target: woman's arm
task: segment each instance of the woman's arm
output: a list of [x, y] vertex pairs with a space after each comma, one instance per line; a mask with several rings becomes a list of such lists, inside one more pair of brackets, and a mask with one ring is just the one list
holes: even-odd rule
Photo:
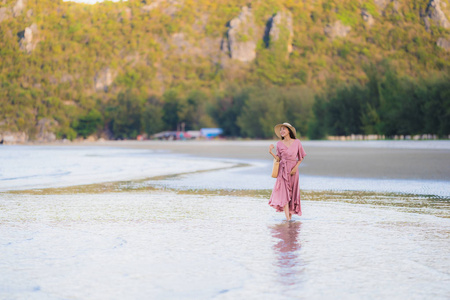
[[293, 168], [290, 173], [290, 175], [295, 175], [296, 172], [299, 166], [303, 159], [299, 160], [298, 160], [296, 164]]
[[274, 146], [272, 143], [269, 147], [269, 152], [274, 158], [275, 159], [278, 161], [280, 160], [280, 158], [274, 154], [272, 152], [273, 148], [274, 150]]
[[293, 169], [291, 170], [290, 175], [294, 175], [296, 172], [300, 164], [306, 155], [306, 154], [302, 146], [300, 141], [298, 139], [299, 143], [298, 151], [298, 156], [297, 156], [299, 160], [297, 162]]

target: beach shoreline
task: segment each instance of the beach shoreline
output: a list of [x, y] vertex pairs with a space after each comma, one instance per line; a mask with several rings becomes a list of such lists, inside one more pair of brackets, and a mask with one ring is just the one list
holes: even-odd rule
[[[303, 145], [307, 155], [300, 167], [301, 174], [313, 176], [339, 177], [348, 178], [401, 179], [430, 180], [446, 181], [450, 180], [450, 141], [344, 141], [302, 141]], [[223, 158], [244, 160], [272, 160], [268, 150], [269, 145], [277, 142], [268, 140], [242, 141], [216, 140], [218, 141], [112, 141], [73, 143], [65, 144], [59, 143], [45, 144], [55, 146], [85, 146], [114, 147], [136, 149], [144, 149], [156, 151], [167, 151], [173, 153], [185, 154], [197, 157], [212, 158]]]

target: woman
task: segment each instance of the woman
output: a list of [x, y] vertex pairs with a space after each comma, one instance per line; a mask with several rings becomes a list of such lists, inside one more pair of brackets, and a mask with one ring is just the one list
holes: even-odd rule
[[278, 174], [275, 185], [270, 198], [269, 205], [273, 207], [279, 212], [284, 211], [287, 220], [290, 221], [293, 214], [301, 215], [300, 193], [299, 186], [299, 179], [298, 168], [303, 159], [306, 155], [301, 143], [296, 137], [296, 131], [294, 127], [288, 123], [282, 123], [284, 124], [279, 124], [274, 127], [275, 133], [281, 140], [277, 142], [277, 153], [276, 155], [272, 153], [274, 146], [272, 143], [269, 147], [269, 152], [274, 158], [280, 162]]

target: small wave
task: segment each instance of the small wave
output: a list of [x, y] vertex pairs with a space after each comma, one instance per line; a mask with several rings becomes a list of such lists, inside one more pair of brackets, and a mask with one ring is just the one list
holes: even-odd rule
[[34, 178], [39, 178], [52, 177], [63, 176], [71, 174], [70, 170], [65, 172], [56, 173], [46, 174], [40, 174], [24, 176], [14, 177], [4, 178], [0, 178], [0, 181], [5, 181], [18, 180]]

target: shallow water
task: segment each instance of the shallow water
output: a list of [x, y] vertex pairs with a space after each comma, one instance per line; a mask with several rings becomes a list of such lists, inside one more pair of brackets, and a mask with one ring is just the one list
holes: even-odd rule
[[[393, 299], [448, 299], [450, 292], [450, 202], [447, 196], [423, 193], [399, 193], [400, 184], [387, 182], [382, 192], [353, 188], [353, 191], [317, 189], [302, 189], [303, 217], [293, 216], [294, 222], [285, 222], [283, 214], [276, 213], [267, 203], [274, 180], [267, 176], [268, 162], [252, 161], [250, 167], [237, 160], [205, 159], [200, 163], [195, 158], [145, 151], [89, 148], [82, 152], [51, 148], [38, 151], [43, 168], [28, 169], [23, 161], [16, 164], [25, 171], [21, 179], [8, 187], [13, 171], [2, 169], [0, 203], [0, 299], [134, 299], [139, 298], [162, 299], [340, 299], [382, 298]], [[43, 170], [52, 174], [60, 166], [66, 175], [52, 176], [58, 180], [51, 181]], [[62, 162], [66, 155], [76, 157], [61, 166], [53, 162]], [[305, 178], [301, 178], [302, 188], [314, 186]], [[175, 175], [180, 164], [185, 174]], [[31, 181], [25, 178], [30, 174], [39, 174]], [[45, 157], [47, 149], [52, 155], [52, 160]], [[90, 160], [94, 152], [98, 159]], [[135, 165], [141, 171], [133, 173]], [[383, 185], [383, 181], [376, 181], [375, 185]], [[9, 166], [16, 165], [10, 158]], [[325, 181], [328, 187], [333, 179]]]
[[[225, 189], [258, 190], [271, 189], [276, 181], [268, 175], [271, 171], [271, 160], [254, 160], [203, 158], [152, 150], [141, 150], [105, 147], [62, 147], [28, 146], [9, 146], [1, 148], [0, 155], [0, 191], [50, 188], [129, 180], [146, 179], [149, 185], [164, 188], [189, 189]], [[367, 191], [381, 193], [402, 193], [450, 198], [450, 180], [400, 180], [369, 178], [350, 178], [315, 176], [302, 175], [302, 164], [300, 168], [300, 188], [307, 190], [351, 191]], [[432, 143], [425, 144], [421, 143], [422, 147], [438, 147]], [[197, 171], [217, 170], [213, 173]], [[163, 177], [171, 174], [180, 174], [176, 176]], [[362, 147], [356, 141], [356, 147]], [[324, 147], [331, 146], [324, 143]]]
[[[212, 179], [210, 173], [206, 173], [184, 174], [179, 176], [167, 178], [163, 180], [148, 180], [149, 184], [167, 188], [186, 189], [240, 189], [244, 190], [253, 189], [257, 190], [273, 188], [275, 181], [276, 180], [267, 175], [271, 173], [272, 161], [257, 161], [259, 160], [246, 161], [234, 160], [235, 162], [248, 163], [252, 165], [239, 168], [233, 168], [225, 169], [215, 172]], [[302, 166], [300, 164], [300, 188], [308, 190], [351, 191], [367, 191], [381, 193], [398, 193], [433, 196], [437, 197], [450, 198], [450, 181], [426, 180], [400, 180], [369, 178], [347, 178], [316, 176], [309, 176], [301, 174]]]
[[284, 222], [281, 214], [275, 214], [264, 198], [250, 197], [189, 195], [172, 192], [152, 191], [91, 194], [56, 195], [3, 195], [0, 210], [0, 245], [2, 256], [0, 263], [0, 298], [67, 299], [83, 299], [140, 298], [149, 296], [153, 299], [234, 299], [243, 297], [270, 299], [303, 298], [307, 299], [342, 298], [445, 299], [449, 296], [450, 220], [429, 215], [406, 213], [394, 208], [381, 208], [370, 205], [313, 201], [303, 201], [304, 217], [294, 217], [295, 222]]
[[145, 178], [179, 173], [230, 167], [233, 163], [218, 160], [208, 161], [198, 158], [170, 155], [163, 151], [139, 150], [103, 147], [61, 147], [39, 146], [7, 146], [0, 149], [0, 191], [58, 187], [133, 179]]

